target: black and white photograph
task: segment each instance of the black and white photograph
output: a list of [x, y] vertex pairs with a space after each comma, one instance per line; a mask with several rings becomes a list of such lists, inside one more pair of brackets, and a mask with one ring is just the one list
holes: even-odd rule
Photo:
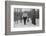
[[5, 23], [6, 21], [5, 26], [6, 30], [5, 28], [6, 32], [5, 34], [7, 35], [11, 34], [9, 35], [14, 34], [12, 35], [21, 34], [28, 34], [32, 33], [30, 34], [37, 33], [43, 33], [44, 31], [44, 9], [45, 11], [44, 7], [44, 3], [40, 3], [30, 2], [22, 2], [12, 1], [8, 1], [4, 3], [6, 3], [5, 7], [6, 5], [5, 11], [6, 9], [5, 16]]
[[[28, 28], [28, 30], [39, 30], [40, 29], [41, 31], [42, 27], [41, 24], [42, 26], [41, 22], [42, 24], [42, 17], [41, 19], [42, 15], [43, 14], [39, 14], [42, 13], [41, 9], [42, 11], [42, 7], [32, 6], [28, 6], [16, 5], [11, 5], [11, 31], [23, 31], [25, 30], [25, 32]], [[32, 29], [30, 29], [30, 28], [31, 28]], [[18, 29], [19, 29], [20, 30], [18, 30]]]
[[26, 8], [14, 8], [14, 28], [19, 27], [17, 28], [22, 27], [30, 27], [33, 26], [31, 27], [39, 26], [39, 9]]

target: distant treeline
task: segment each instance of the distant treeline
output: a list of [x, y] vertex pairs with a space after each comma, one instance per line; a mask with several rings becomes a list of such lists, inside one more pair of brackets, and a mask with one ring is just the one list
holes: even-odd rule
[[[39, 19], [39, 8], [36, 12], [35, 9], [32, 9], [34, 10], [27, 12], [28, 11], [24, 11], [27, 13], [29, 18], [32, 18], [34, 14], [35, 16], [35, 18]], [[23, 12], [14, 12], [14, 21], [22, 19], [22, 16]]]

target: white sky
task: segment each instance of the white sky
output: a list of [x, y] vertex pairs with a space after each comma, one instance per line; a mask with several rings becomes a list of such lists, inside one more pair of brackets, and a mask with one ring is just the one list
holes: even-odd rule
[[15, 8], [14, 11], [20, 11], [20, 9], [24, 12], [25, 11], [31, 11], [33, 9], [27, 8], [21, 8], [23, 9], [20, 8], [16, 9], [18, 8]]

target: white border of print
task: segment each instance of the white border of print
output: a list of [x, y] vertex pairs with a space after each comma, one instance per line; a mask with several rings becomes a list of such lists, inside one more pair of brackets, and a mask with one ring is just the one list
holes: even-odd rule
[[[16, 5], [11, 5], [11, 32], [17, 31], [30, 31], [28, 30], [33, 31], [38, 30], [42, 30], [42, 7], [40, 6], [28, 6]], [[13, 27], [14, 21], [14, 17], [13, 19], [14, 15], [14, 8], [28, 8], [39, 9], [39, 16], [40, 14], [39, 19], [39, 26], [33, 27], [29, 27], [19, 28], [15, 28]], [[18, 29], [19, 29], [20, 30], [18, 30]]]

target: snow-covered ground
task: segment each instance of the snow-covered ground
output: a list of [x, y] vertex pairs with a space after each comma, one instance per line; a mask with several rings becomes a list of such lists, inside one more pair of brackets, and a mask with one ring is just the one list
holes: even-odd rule
[[24, 20], [22, 20], [22, 23], [19, 19], [17, 24], [17, 20], [15, 23], [14, 21], [14, 25], [15, 29], [17, 26], [18, 28], [21, 27], [27, 27], [38, 26], [39, 24], [39, 19], [36, 19], [36, 25], [32, 24], [32, 21], [29, 17], [29, 21], [28, 23], [26, 19], [26, 25], [24, 25]]

